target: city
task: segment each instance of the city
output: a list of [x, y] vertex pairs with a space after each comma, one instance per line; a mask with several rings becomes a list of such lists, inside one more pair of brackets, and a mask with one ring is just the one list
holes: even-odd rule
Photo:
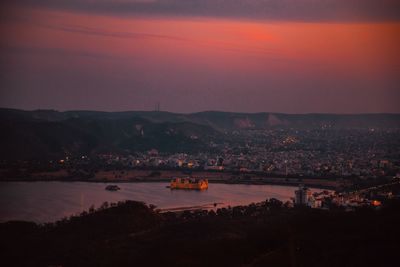
[[200, 150], [187, 150], [183, 153], [175, 153], [161, 152], [155, 147], [146, 151], [131, 153], [127, 152], [102, 154], [100, 153], [75, 155], [70, 153], [60, 157], [47, 160], [42, 159], [22, 160], [1, 160], [1, 179], [8, 179], [22, 177], [26, 179], [52, 179], [111, 180], [119, 180], [152, 179], [164, 177], [163, 173], [181, 173], [185, 174], [208, 173], [210, 179], [230, 181], [248, 180], [261, 181], [279, 177], [281, 182], [295, 181], [305, 179], [325, 180], [336, 183], [338, 189], [340, 185], [346, 186], [379, 183], [384, 183], [400, 176], [400, 146], [400, 129], [342, 129], [286, 130], [278, 129], [276, 130], [247, 130], [235, 131], [229, 134], [232, 138], [224, 140], [220, 143], [211, 142]]
[[35, 266], [46, 267], [161, 267], [266, 267], [370, 267], [398, 265], [400, 230], [400, 1], [396, 0], [14, 0], [4, 0], [0, 8], [0, 266], [15, 267]]

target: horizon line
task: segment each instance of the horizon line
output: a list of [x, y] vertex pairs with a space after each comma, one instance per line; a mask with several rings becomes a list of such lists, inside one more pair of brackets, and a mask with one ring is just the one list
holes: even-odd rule
[[88, 112], [111, 113], [122, 113], [133, 112], [156, 113], [166, 113], [183, 115], [187, 115], [203, 113], [220, 113], [243, 114], [247, 114], [251, 115], [260, 114], [295, 115], [341, 115], [345, 116], [358, 115], [400, 115], [400, 112], [366, 112], [348, 113], [312, 112], [296, 113], [292, 113], [268, 111], [252, 112], [234, 111], [212, 110], [206, 110], [194, 112], [175, 112], [164, 110], [132, 110], [114, 111], [110, 111], [90, 109], [81, 109], [59, 110], [50, 108], [24, 109], [18, 108], [0, 107], [0, 111], [3, 110], [8, 110], [28, 112], [43, 111], [49, 111], [62, 113], [67, 112]]

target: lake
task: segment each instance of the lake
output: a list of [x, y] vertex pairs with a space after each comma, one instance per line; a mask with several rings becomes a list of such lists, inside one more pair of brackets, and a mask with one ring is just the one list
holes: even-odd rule
[[162, 209], [208, 205], [219, 203], [217, 207], [243, 205], [263, 201], [267, 198], [276, 198], [282, 201], [286, 201], [293, 197], [297, 187], [273, 185], [214, 184], [210, 183], [208, 191], [171, 190], [165, 186], [170, 185], [165, 182], [143, 183], [118, 183], [121, 191], [105, 191], [106, 183], [70, 182], [0, 182], [0, 221], [19, 220], [32, 221], [41, 223], [46, 222], [52, 222], [62, 218], [88, 210], [90, 206], [100, 207], [103, 202], [116, 202], [126, 200], [144, 201], [148, 204], [153, 204]]

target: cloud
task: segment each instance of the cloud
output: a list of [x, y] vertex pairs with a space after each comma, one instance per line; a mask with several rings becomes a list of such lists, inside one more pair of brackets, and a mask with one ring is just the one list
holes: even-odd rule
[[[95, 59], [124, 59], [127, 57], [119, 57], [115, 55], [109, 55], [102, 53], [97, 53], [80, 50], [75, 50], [59, 48], [49, 47], [42, 47], [26, 45], [8, 45], [0, 44], [0, 50], [2, 54], [7, 54], [30, 55], [50, 56], [71, 57], [71, 56], [78, 57], [83, 57]], [[132, 60], [132, 58], [129, 59]]]
[[38, 26], [41, 27], [68, 32], [77, 33], [88, 35], [103, 36], [107, 37], [126, 38], [135, 38], [158, 39], [162, 39], [178, 41], [189, 41], [189, 39], [181, 37], [169, 35], [155, 34], [144, 33], [130, 32], [112, 31], [108, 31], [103, 29], [74, 25], [50, 25], [42, 23], [38, 23], [32, 22]]
[[133, 15], [137, 14], [150, 15], [197, 16], [231, 18], [238, 18], [262, 20], [308, 21], [400, 21], [400, 1], [396, 0], [56, 0], [5, 0], [12, 5], [69, 10], [81, 12], [97, 13], [115, 15]]

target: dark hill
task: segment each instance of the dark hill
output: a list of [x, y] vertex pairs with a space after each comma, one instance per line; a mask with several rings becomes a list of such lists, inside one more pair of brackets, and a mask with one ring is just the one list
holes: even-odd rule
[[101, 114], [78, 116], [67, 116], [62, 119], [58, 113], [48, 113], [45, 120], [42, 112], [40, 119], [34, 114], [12, 113], [12, 116], [4, 118], [4, 113], [0, 125], [2, 130], [0, 134], [0, 159], [7, 159], [53, 158], [70, 154], [86, 154], [104, 152], [115, 152], [122, 153], [126, 152], [145, 151], [155, 148], [162, 152], [185, 152], [201, 150], [206, 148], [209, 141], [219, 139], [221, 134], [215, 130], [207, 126], [184, 122], [175, 123], [169, 122], [156, 123], [139, 117], [116, 116], [112, 117], [106, 117]]
[[284, 208], [281, 202], [272, 200], [256, 205], [220, 209], [216, 211], [186, 211], [180, 214], [170, 213], [158, 213], [142, 203], [130, 201], [107, 208], [109, 204], [104, 204], [100, 209], [51, 224], [41, 225], [25, 222], [9, 222], [0, 224], [0, 253], [4, 266], [203, 266], [299, 266], [395, 266], [397, 261], [400, 215], [399, 205], [396, 201], [380, 210], [360, 209], [350, 213], [340, 209], [327, 211], [304, 208]]
[[102, 152], [127, 152], [144, 151], [154, 148], [162, 152], [192, 152], [210, 149], [208, 144], [222, 141], [229, 137], [226, 133], [236, 130], [261, 129], [279, 129], [283, 128], [302, 129], [312, 129], [331, 128], [335, 129], [370, 128], [400, 128], [400, 114], [375, 114], [353, 115], [317, 114], [306, 114], [300, 115], [269, 113], [233, 113], [212, 111], [188, 114], [179, 114], [166, 112], [142, 111], [112, 112], [84, 111], [72, 111], [60, 112], [53, 110], [43, 110], [27, 111], [11, 109], [0, 109], [0, 126], [2, 130], [0, 134], [0, 159], [13, 159], [48, 158], [62, 156], [66, 154], [86, 154]]
[[43, 110], [27, 111], [11, 109], [0, 109], [0, 120], [29, 120], [52, 121], [60, 121], [73, 118], [80, 119], [105, 120], [123, 120], [133, 118], [142, 118], [154, 123], [168, 122], [172, 123], [187, 122], [210, 126], [215, 129], [222, 130], [232, 130], [254, 128], [295, 128], [308, 129], [325, 127], [332, 128], [400, 128], [400, 114], [295, 114], [269, 113], [238, 113], [214, 111], [209, 111], [189, 114], [169, 113], [171, 112], [141, 111], [111, 112], [91, 111], [70, 111], [60, 112], [52, 110]]

